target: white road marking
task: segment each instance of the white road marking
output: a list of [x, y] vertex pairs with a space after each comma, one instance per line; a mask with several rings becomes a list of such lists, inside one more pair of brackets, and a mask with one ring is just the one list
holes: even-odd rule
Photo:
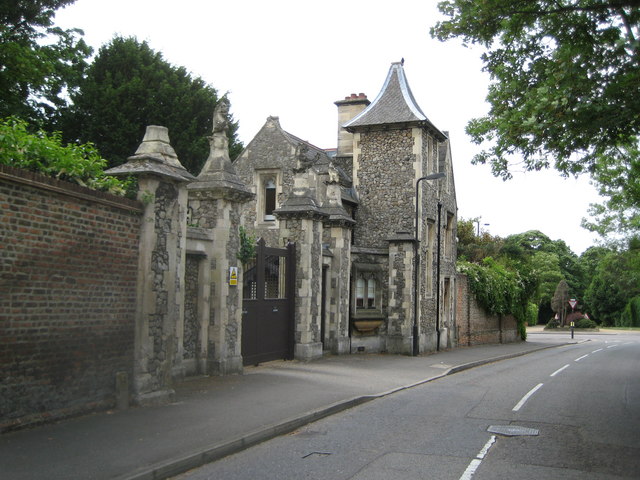
[[615, 345], [611, 345], [607, 347], [607, 349], [616, 347], [619, 345], [617, 344], [613, 344]]
[[470, 480], [493, 444], [496, 440], [496, 436], [492, 435], [488, 441], [476, 456], [470, 463], [465, 471], [460, 478], [460, 480]]
[[576, 359], [575, 358], [575, 362], [581, 361], [580, 360], [585, 358], [589, 356], [589, 354], [585, 354], [587, 355], [584, 355]]
[[526, 402], [537, 390], [543, 386], [542, 382], [529, 391], [516, 405], [512, 410], [513, 411], [519, 411], [519, 410]]
[[592, 352], [590, 353], [595, 353], [603, 350], [603, 348], [598, 348], [600, 349], [595, 350]]
[[550, 377], [554, 377], [555, 376], [570, 366], [571, 365], [567, 364], [554, 372], [550, 375]]

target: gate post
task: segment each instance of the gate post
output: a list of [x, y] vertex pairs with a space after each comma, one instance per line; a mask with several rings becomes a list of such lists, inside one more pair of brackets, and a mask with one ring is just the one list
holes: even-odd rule
[[178, 339], [180, 335], [184, 313], [184, 276], [186, 253], [186, 222], [187, 200], [186, 183], [194, 179], [180, 163], [169, 141], [168, 130], [160, 126], [148, 126], [143, 140], [136, 152], [125, 164], [106, 171], [112, 175], [136, 175], [139, 184], [138, 199], [146, 206], [141, 223], [138, 271], [133, 390], [134, 401], [142, 405], [167, 402], [174, 393], [172, 389], [172, 378], [180, 373], [182, 356]]
[[224, 97], [219, 100], [213, 116], [213, 134], [210, 138], [210, 153], [202, 170], [195, 181], [188, 186], [191, 223], [212, 233], [214, 240], [206, 252], [210, 271], [209, 302], [198, 302], [204, 310], [202, 317], [208, 323], [207, 336], [201, 348], [202, 356], [206, 358], [207, 374], [219, 374], [242, 373], [243, 364], [241, 352], [242, 298], [242, 270], [238, 268], [238, 276], [233, 286], [230, 281], [230, 267], [240, 267], [237, 255], [240, 248], [239, 232], [241, 204], [254, 197], [237, 175], [229, 157], [227, 129], [229, 125], [228, 112], [228, 100]]
[[329, 271], [329, 299], [327, 310], [329, 319], [328, 326], [328, 345], [331, 352], [335, 354], [351, 353], [351, 344], [349, 334], [349, 315], [351, 256], [351, 235], [355, 221], [348, 214], [342, 204], [340, 184], [338, 174], [334, 167], [330, 166], [327, 182], [326, 201], [322, 210], [330, 216], [324, 221], [324, 226], [329, 229], [331, 242], [330, 247], [332, 255]]
[[281, 244], [292, 242], [296, 244], [295, 331], [294, 358], [305, 361], [322, 357], [323, 350], [321, 338], [322, 266], [322, 239], [323, 223], [328, 217], [317, 204], [314, 193], [309, 187], [309, 178], [305, 175], [306, 169], [301, 163], [294, 171], [294, 184], [293, 193], [274, 214], [281, 222], [280, 234]]

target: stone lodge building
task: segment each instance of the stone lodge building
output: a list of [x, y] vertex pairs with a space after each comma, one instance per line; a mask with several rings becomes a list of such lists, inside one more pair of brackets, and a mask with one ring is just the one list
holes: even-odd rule
[[[458, 334], [470, 345], [478, 338], [503, 340], [501, 318], [498, 337], [487, 334], [472, 302], [465, 303], [465, 324], [455, 325], [456, 301], [467, 298], [458, 293], [455, 268], [457, 208], [449, 138], [425, 116], [409, 88], [402, 63], [392, 63], [379, 95], [372, 102], [362, 93], [336, 102], [338, 121], [337, 149], [325, 151], [283, 130], [277, 117], [270, 117], [234, 163], [228, 153], [228, 100], [223, 97], [215, 109], [210, 154], [197, 179], [184, 169], [171, 145], [166, 127], [149, 126], [141, 145], [127, 163], [107, 172], [138, 177], [138, 201], [124, 199], [7, 166], [0, 167], [0, 318], [0, 431], [111, 406], [163, 402], [173, 395], [172, 382], [189, 375], [241, 373], [244, 366], [281, 358], [315, 359], [327, 352], [338, 354], [381, 352], [416, 355], [458, 345]], [[254, 245], [244, 234], [257, 240], [256, 256], [241, 254]]]
[[[336, 102], [338, 109], [338, 151], [324, 151], [281, 129], [278, 117], [270, 117], [233, 165], [238, 176], [255, 196], [241, 207], [241, 222], [247, 230], [264, 239], [269, 246], [282, 246], [295, 241], [297, 253], [294, 357], [302, 359], [317, 358], [326, 350], [337, 354], [360, 352], [382, 352], [410, 354], [415, 350], [428, 352], [454, 345], [454, 298], [457, 206], [449, 140], [446, 134], [433, 125], [419, 107], [409, 87], [402, 63], [392, 63], [381, 91], [371, 103], [363, 93]], [[422, 177], [443, 173], [443, 179], [419, 181], [416, 230], [416, 182]], [[245, 283], [252, 281], [245, 273]]]

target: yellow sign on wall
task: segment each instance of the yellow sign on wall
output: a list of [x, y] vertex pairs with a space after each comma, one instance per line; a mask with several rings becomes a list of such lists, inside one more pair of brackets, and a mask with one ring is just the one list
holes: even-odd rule
[[229, 272], [230, 272], [229, 277], [229, 285], [234, 286], [236, 286], [238, 281], [238, 267], [230, 267]]

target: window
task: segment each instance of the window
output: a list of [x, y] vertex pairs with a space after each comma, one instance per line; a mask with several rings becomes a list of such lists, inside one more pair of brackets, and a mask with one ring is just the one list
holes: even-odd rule
[[264, 189], [264, 221], [275, 221], [275, 217], [272, 212], [276, 209], [276, 185], [273, 179], [269, 179], [265, 182]]
[[376, 309], [376, 298], [377, 282], [375, 278], [365, 278], [362, 276], [356, 279], [356, 309]]
[[375, 308], [375, 300], [376, 284], [376, 280], [371, 278], [367, 280], [367, 308]]
[[282, 193], [282, 172], [277, 169], [260, 170], [256, 169], [254, 172], [254, 181], [256, 197], [256, 211], [255, 228], [263, 228], [274, 229], [278, 227], [278, 222], [274, 212], [279, 208], [278, 201]]
[[356, 282], [356, 307], [359, 308], [364, 308], [365, 288], [365, 280], [362, 278], [358, 278]]
[[427, 222], [427, 244], [426, 263], [425, 267], [426, 271], [426, 293], [430, 298], [433, 294], [434, 260], [434, 249], [436, 228], [434, 221], [429, 219]]
[[446, 225], [445, 230], [444, 238], [445, 246], [444, 253], [447, 258], [451, 258], [454, 254], [454, 250], [455, 246], [454, 241], [454, 215], [450, 213], [447, 213]]

